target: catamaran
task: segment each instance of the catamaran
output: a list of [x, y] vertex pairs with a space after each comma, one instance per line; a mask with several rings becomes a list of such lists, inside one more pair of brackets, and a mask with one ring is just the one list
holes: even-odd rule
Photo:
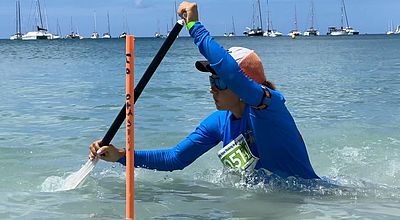
[[267, 29], [263, 34], [263, 36], [268, 37], [275, 37], [282, 36], [282, 33], [275, 30], [274, 29], [272, 24], [272, 20], [270, 18], [269, 1], [267, 0]]
[[16, 34], [12, 35], [10, 38], [10, 40], [21, 40], [22, 38], [21, 28], [21, 24], [20, 7], [20, 1], [18, 0], [16, 2]]
[[305, 36], [316, 36], [320, 35], [319, 31], [318, 30], [314, 28], [314, 15], [315, 17], [314, 10], [314, 4], [312, 0], [311, 2], [311, 18], [310, 20], [311, 24], [310, 28], [309, 28], [302, 34]]
[[78, 31], [74, 32], [73, 28], [73, 24], [72, 17], [71, 15], [71, 25], [70, 23], [71, 27], [71, 33], [66, 35], [65, 38], [68, 39], [83, 39], [83, 37], [79, 35]]
[[289, 32], [288, 35], [289, 36], [291, 37], [295, 37], [301, 35], [301, 33], [302, 32], [298, 31], [297, 18], [297, 13], [296, 4], [295, 6], [294, 10], [295, 8], [294, 24], [294, 29]]
[[[355, 30], [349, 25], [347, 13], [344, 0], [342, 0], [341, 3], [342, 3], [341, 8], [341, 28], [339, 29], [333, 26], [330, 27], [329, 26], [327, 35], [337, 36], [346, 35], [358, 35], [359, 33], [360, 32]], [[344, 19], [346, 23], [346, 27], [342, 27], [344, 26]]]
[[39, 19], [38, 19], [40, 23], [38, 24], [36, 24], [36, 31], [31, 31], [22, 36], [22, 40], [29, 40], [48, 39], [54, 39], [54, 35], [48, 32], [47, 28], [44, 27], [42, 15], [42, 11], [41, 9], [39, 0], [37, 0], [36, 3], [36, 15], [37, 15]]
[[243, 32], [244, 35], [249, 36], [263, 36], [264, 32], [263, 29], [261, 11], [261, 5], [260, 0], [257, 0], [257, 1], [259, 16], [257, 16], [258, 20], [259, 20], [259, 24], [260, 26], [257, 25], [257, 28], [255, 22], [256, 21], [255, 17], [256, 11], [254, 3], [253, 4], [253, 11], [252, 24], [252, 28], [246, 27], [247, 30]]

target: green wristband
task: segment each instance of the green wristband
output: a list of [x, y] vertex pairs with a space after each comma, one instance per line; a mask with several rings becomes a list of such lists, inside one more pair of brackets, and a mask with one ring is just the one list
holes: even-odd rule
[[197, 21], [190, 21], [190, 22], [186, 24], [188, 25], [186, 25], [188, 30], [190, 30], [194, 25]]

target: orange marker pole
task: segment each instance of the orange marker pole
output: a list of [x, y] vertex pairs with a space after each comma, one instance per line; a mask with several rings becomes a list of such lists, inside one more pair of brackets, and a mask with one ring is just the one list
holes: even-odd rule
[[134, 219], [134, 36], [130, 35], [126, 37], [126, 219]]

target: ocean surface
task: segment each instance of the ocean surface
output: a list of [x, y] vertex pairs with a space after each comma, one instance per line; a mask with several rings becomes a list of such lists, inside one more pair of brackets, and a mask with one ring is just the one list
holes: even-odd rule
[[[307, 145], [309, 156], [317, 174], [323, 177], [323, 181], [303, 181], [292, 179], [281, 179], [265, 175], [265, 181], [251, 180], [223, 172], [222, 165], [217, 156], [218, 145], [182, 171], [167, 172], [139, 169], [135, 169], [135, 219], [396, 219], [400, 219], [400, 36], [364, 35], [344, 37], [288, 38], [216, 38], [224, 47], [241, 46], [255, 49], [263, 61], [267, 76], [286, 97], [286, 104], [294, 117]], [[102, 138], [124, 103], [125, 83], [125, 40], [106, 40], [12, 41], [0, 39], [0, 219], [125, 219], [125, 168], [118, 164], [101, 161], [82, 185], [75, 190], [58, 191], [67, 176], [79, 170], [88, 158], [88, 146], [92, 141]], [[202, 57], [190, 38], [181, 37], [177, 39], [137, 102], [135, 108], [135, 148], [140, 149], [169, 148], [184, 138], [208, 115], [215, 110], [208, 83], [208, 75], [196, 72], [194, 62]], [[162, 43], [163, 39], [137, 38], [135, 42], [135, 79], [137, 83]], [[124, 146], [126, 128], [122, 127], [112, 143], [118, 146]], [[325, 182], [333, 183], [340, 186], [333, 187]]]

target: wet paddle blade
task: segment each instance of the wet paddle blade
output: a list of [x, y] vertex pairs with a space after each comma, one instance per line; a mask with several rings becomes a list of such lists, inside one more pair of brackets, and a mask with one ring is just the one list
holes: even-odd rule
[[83, 183], [86, 178], [95, 167], [98, 161], [98, 158], [91, 160], [89, 159], [78, 171], [71, 174], [66, 178], [62, 188], [61, 190], [69, 190], [77, 188], [77, 187]]

